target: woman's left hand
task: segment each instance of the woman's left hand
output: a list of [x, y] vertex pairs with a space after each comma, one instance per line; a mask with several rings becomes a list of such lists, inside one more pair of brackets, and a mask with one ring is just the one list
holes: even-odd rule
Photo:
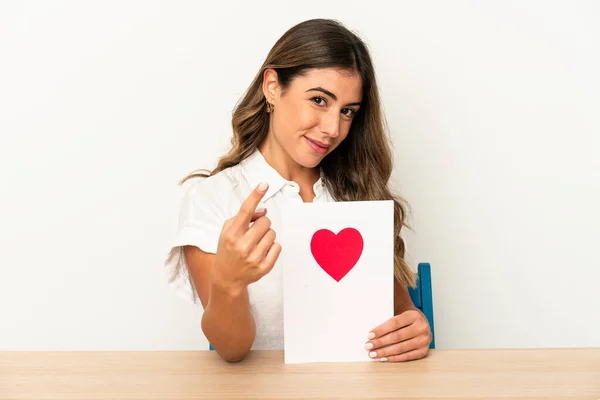
[[369, 334], [369, 340], [364, 347], [369, 351], [370, 358], [380, 358], [381, 361], [396, 362], [400, 362], [419, 359], [425, 357], [428, 353], [432, 337], [429, 324], [427, 318], [419, 310], [407, 310], [400, 314], [393, 317], [381, 325], [372, 330]]

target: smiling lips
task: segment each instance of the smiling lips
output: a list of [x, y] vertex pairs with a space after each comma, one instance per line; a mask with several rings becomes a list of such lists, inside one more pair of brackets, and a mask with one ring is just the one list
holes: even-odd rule
[[312, 139], [309, 138], [305, 136], [304, 138], [305, 138], [309, 146], [316, 152], [320, 154], [326, 154], [329, 149], [330, 145], [325, 144], [319, 141]]

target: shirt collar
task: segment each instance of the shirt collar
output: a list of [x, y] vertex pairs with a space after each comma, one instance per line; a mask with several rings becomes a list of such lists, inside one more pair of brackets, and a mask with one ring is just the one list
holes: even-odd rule
[[[299, 186], [295, 182], [286, 180], [268, 163], [260, 151], [257, 148], [252, 154], [241, 162], [244, 174], [253, 189], [262, 182], [268, 183], [269, 187], [261, 202], [264, 202], [281, 190], [286, 186], [295, 187]], [[321, 177], [313, 187], [315, 194], [315, 198], [319, 197], [324, 194], [325, 188]]]

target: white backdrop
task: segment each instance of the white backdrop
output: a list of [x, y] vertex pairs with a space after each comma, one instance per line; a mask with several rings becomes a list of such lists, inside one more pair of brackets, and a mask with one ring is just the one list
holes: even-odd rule
[[372, 50], [395, 148], [394, 185], [411, 203], [414, 231], [406, 233], [410, 262], [431, 261], [438, 348], [600, 346], [600, 252], [600, 156], [600, 5], [593, 1], [400, 2], [320, 1], [280, 4], [226, 0], [221, 2], [121, 1], [88, 2], [58, 1], [48, 2], [3, 1], [0, 5], [0, 214], [0, 350], [206, 349], [207, 343], [200, 330], [200, 310], [176, 296], [167, 285], [162, 264], [175, 231], [180, 194], [177, 181], [194, 168], [210, 167], [229, 146], [231, 111], [277, 38], [293, 24], [312, 17], [337, 18], [361, 35]]

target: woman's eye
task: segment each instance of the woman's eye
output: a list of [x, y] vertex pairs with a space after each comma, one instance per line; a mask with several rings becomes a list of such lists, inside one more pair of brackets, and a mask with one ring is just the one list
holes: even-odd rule
[[344, 115], [350, 118], [353, 118], [355, 116], [356, 112], [355, 110], [351, 109], [343, 109], [342, 112]]
[[313, 102], [319, 106], [327, 104], [326, 103], [326, 99], [322, 97], [318, 96], [316, 96], [312, 98]]

